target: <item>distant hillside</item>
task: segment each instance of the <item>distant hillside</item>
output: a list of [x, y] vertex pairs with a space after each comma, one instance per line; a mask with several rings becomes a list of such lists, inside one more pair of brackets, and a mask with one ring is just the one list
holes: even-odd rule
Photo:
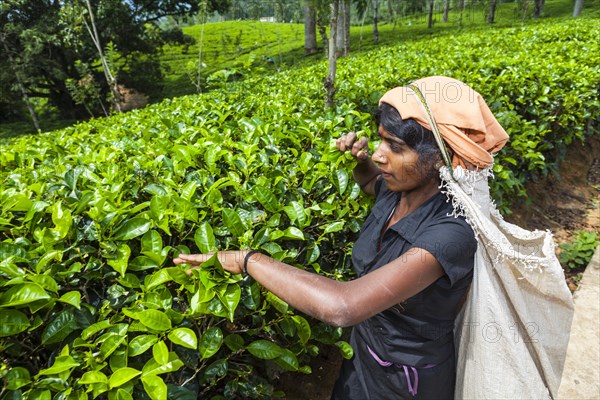
[[[161, 58], [165, 80], [162, 98], [169, 98], [221, 88], [224, 82], [245, 79], [251, 76], [275, 74], [286, 69], [307, 66], [321, 62], [324, 58], [323, 52], [305, 57], [303, 49], [303, 26], [299, 24], [246, 21], [228, 21], [183, 27], [184, 33], [195, 39], [195, 43], [184, 46], [164, 46]], [[487, 6], [480, 4], [466, 6], [462, 15], [454, 10], [450, 11], [448, 22], [443, 24], [441, 10], [436, 10], [434, 29], [427, 29], [426, 14], [399, 17], [396, 21], [383, 21], [379, 23], [379, 43], [374, 45], [372, 37], [372, 23], [368, 20], [353, 25], [351, 29], [351, 57], [366, 51], [431, 39], [436, 41], [441, 37], [458, 35], [470, 32], [490, 32], [493, 36], [498, 28], [510, 26], [519, 27], [535, 26], [550, 21], [571, 20], [572, 0], [547, 0], [543, 19], [532, 20], [530, 9], [524, 19], [517, 2], [503, 2], [498, 5], [495, 24], [491, 26], [485, 22]], [[7, 124], [0, 124], [0, 137], [9, 137], [33, 131], [30, 120]], [[43, 132], [70, 125], [76, 121], [57, 121], [51, 110], [44, 110], [41, 123]], [[581, 20], [600, 17], [600, 0], [586, 0], [586, 7], [582, 14]], [[199, 58], [202, 64], [198, 69]], [[318, 38], [319, 47], [322, 41]]]
[[[294, 66], [312, 63], [323, 58], [324, 52], [307, 58], [303, 53], [304, 37], [304, 28], [302, 24], [249, 21], [225, 21], [183, 27], [183, 33], [195, 39], [195, 43], [191, 45], [165, 46], [161, 60], [166, 77], [164, 97], [174, 97], [180, 95], [197, 93], [198, 89], [194, 85], [200, 71], [200, 81], [205, 85], [208, 77], [216, 71], [223, 69], [250, 70], [258, 74], [267, 71], [276, 71]], [[502, 2], [498, 4], [494, 26], [490, 26], [487, 22], [488, 5], [467, 2], [463, 13], [450, 9], [448, 23], [442, 23], [442, 7], [436, 8], [434, 15], [434, 29], [427, 29], [427, 14], [416, 14], [400, 17], [393, 21], [382, 20], [378, 25], [379, 42], [376, 46], [373, 42], [373, 30], [372, 21], [367, 20], [356, 23], [351, 27], [351, 48], [354, 53], [397, 43], [404, 43], [433, 35], [446, 34], [455, 34], [466, 30], [493, 29], [501, 27], [540, 23], [531, 17], [532, 11], [531, 6], [523, 13], [519, 2]], [[549, 18], [570, 17], [573, 5], [571, 0], [548, 0], [545, 5], [543, 21]], [[598, 15], [598, 11], [594, 9], [594, 3], [600, 4], [599, 0], [589, 2], [583, 16]], [[318, 46], [322, 46], [321, 38], [317, 35]], [[198, 70], [198, 60], [202, 61], [202, 67]]]

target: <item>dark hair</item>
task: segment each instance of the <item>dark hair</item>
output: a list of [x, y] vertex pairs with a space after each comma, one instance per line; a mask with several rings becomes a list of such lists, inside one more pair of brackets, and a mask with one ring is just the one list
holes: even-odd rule
[[441, 159], [441, 156], [433, 134], [431, 131], [425, 128], [413, 119], [402, 119], [398, 111], [392, 106], [386, 103], [382, 103], [379, 107], [375, 114], [375, 121], [378, 127], [380, 126], [387, 132], [403, 140], [409, 147], [417, 152], [418, 156], [418, 164], [427, 170], [431, 169], [435, 172], [434, 164]]

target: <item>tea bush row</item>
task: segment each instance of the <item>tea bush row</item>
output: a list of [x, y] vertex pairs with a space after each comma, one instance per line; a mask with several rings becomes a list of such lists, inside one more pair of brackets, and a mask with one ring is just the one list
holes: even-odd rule
[[3, 380], [3, 399], [128, 399], [269, 398], [279, 394], [273, 380], [279, 371], [311, 372], [308, 363], [323, 344], [337, 345], [346, 357], [352, 353], [339, 330], [301, 315], [251, 280], [225, 273], [214, 261], [190, 275], [170, 261], [178, 253], [255, 247], [277, 259], [338, 279], [350, 279], [349, 258], [353, 242], [370, 205], [351, 178], [352, 161], [335, 150], [334, 140], [351, 129], [375, 136], [370, 114], [385, 89], [431, 74], [451, 75], [466, 82], [482, 93], [511, 136], [510, 144], [496, 157], [494, 193], [499, 206], [508, 208], [508, 199], [524, 195], [524, 182], [531, 174], [552, 172], [554, 158], [570, 142], [597, 132], [599, 74], [598, 26], [587, 20], [541, 25], [531, 29], [504, 29], [426, 40], [339, 60], [337, 109], [323, 112], [322, 80], [327, 70], [325, 63], [260, 79], [252, 78], [200, 96], [180, 97], [125, 114], [96, 120], [52, 133], [1, 141], [0, 162], [0, 375]]

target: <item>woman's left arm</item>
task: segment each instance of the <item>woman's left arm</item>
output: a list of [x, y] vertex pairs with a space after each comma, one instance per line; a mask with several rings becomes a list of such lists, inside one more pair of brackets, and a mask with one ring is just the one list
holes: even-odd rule
[[[342, 282], [338, 281], [282, 263], [268, 256], [258, 253], [250, 255], [247, 265], [247, 272], [261, 285], [295, 308], [326, 323], [337, 326], [352, 326], [374, 315], [415, 295], [444, 275], [444, 271], [433, 255], [425, 249], [413, 248], [391, 262], [355, 280]], [[233, 273], [242, 273], [245, 258], [249, 251], [218, 252], [219, 260], [225, 269]], [[196, 267], [210, 258], [210, 254], [181, 255], [173, 261], [177, 264], [188, 263]]]

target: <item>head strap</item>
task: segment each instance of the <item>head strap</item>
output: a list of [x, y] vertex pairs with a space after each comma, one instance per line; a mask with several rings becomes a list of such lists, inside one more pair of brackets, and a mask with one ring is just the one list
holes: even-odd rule
[[420, 100], [419, 103], [422, 107], [427, 121], [430, 126], [444, 162], [449, 170], [451, 177], [453, 174], [452, 162], [448, 151], [445, 143], [439, 131], [437, 124], [426, 100], [419, 88], [415, 84], [410, 84], [406, 86], [414, 92], [418, 99]]

